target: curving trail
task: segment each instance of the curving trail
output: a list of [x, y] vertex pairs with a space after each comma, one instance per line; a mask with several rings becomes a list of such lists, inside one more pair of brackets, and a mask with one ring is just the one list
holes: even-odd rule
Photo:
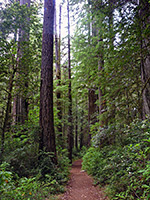
[[102, 192], [97, 186], [96, 188], [93, 184], [93, 181], [91, 177], [87, 175], [87, 173], [83, 171], [81, 171], [82, 161], [83, 160], [78, 160], [73, 163], [71, 173], [71, 178], [67, 187], [67, 190], [62, 197], [59, 198], [59, 200], [108, 200], [108, 198], [104, 196], [103, 190]]

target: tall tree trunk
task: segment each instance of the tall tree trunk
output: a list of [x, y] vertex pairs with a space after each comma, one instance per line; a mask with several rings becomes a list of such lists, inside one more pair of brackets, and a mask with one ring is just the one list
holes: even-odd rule
[[[98, 69], [99, 77], [102, 75], [99, 75], [103, 73], [101, 73], [104, 69], [104, 55], [103, 51], [104, 53], [103, 40], [103, 33], [102, 35], [103, 31], [101, 26], [99, 31], [97, 30], [98, 39], [98, 43], [99, 41], [100, 43], [99, 47], [100, 46], [98, 50]], [[100, 126], [104, 127], [102, 126], [105, 124], [104, 121], [101, 117], [102, 113], [103, 115], [105, 105], [104, 102], [103, 95], [104, 95], [102, 90], [101, 87], [101, 86], [99, 82], [98, 91], [99, 107], [100, 124]], [[101, 23], [102, 25], [102, 20]]]
[[[104, 108], [104, 104], [103, 93], [100, 85], [98, 88], [98, 92], [99, 106], [99, 115], [101, 116], [103, 114]], [[104, 60], [102, 51], [101, 50], [99, 54], [98, 67], [98, 71], [101, 72], [104, 68]], [[100, 123], [101, 125], [102, 127], [104, 125], [104, 121], [102, 119]]]
[[[5, 134], [7, 127], [7, 126], [9, 122], [9, 116], [11, 108], [12, 94], [13, 85], [15, 73], [16, 73], [16, 66], [14, 64], [14, 58], [12, 58], [13, 60], [12, 59], [13, 67], [13, 71], [10, 77], [9, 82], [8, 93], [7, 102], [5, 115], [2, 129], [2, 133], [1, 144], [1, 153], [2, 155], [4, 151], [4, 148]], [[1, 158], [1, 155], [0, 156]]]
[[[139, 13], [141, 20], [141, 29], [144, 34], [140, 34], [142, 35], [141, 42], [141, 78], [143, 83], [142, 96], [143, 101], [142, 108], [142, 118], [145, 119], [147, 115], [148, 117], [150, 114], [150, 56], [149, 51], [150, 53], [150, 47], [149, 45], [150, 41], [150, 37], [146, 32], [145, 30], [148, 29], [149, 26], [150, 28], [150, 4], [148, 0], [141, 0], [140, 3], [140, 13]], [[145, 34], [144, 32], [145, 31]]]
[[[59, 64], [61, 67], [61, 24], [62, 10], [62, 6], [60, 3], [59, 8], [59, 34], [58, 47], [58, 58]], [[60, 72], [61, 72], [61, 71], [60, 70]]]
[[89, 89], [88, 96], [88, 117], [89, 131], [88, 144], [90, 147], [91, 141], [91, 136], [90, 127], [91, 125], [96, 123], [97, 119], [96, 112], [97, 114], [97, 107], [96, 103], [97, 99], [97, 95], [95, 93], [95, 89]]
[[59, 38], [58, 40], [57, 31], [57, 27], [56, 12], [57, 12], [56, 9], [56, 5], [55, 8], [55, 46], [56, 62], [56, 80], [58, 81], [57, 86], [58, 87], [56, 91], [57, 103], [56, 101], [57, 105], [58, 117], [59, 122], [57, 126], [58, 134], [59, 134], [58, 137], [58, 142], [63, 148], [63, 143], [62, 138], [63, 140], [62, 133], [62, 111], [61, 96], [61, 92], [59, 87], [61, 86], [61, 75], [60, 60], [61, 60], [60, 53], [60, 48], [61, 32], [61, 6], [60, 4], [60, 9], [59, 26]]
[[68, 150], [70, 162], [72, 162], [72, 156], [73, 140], [73, 135], [72, 120], [72, 101], [71, 86], [71, 66], [70, 51], [70, 23], [69, 8], [69, 0], [68, 0], [67, 4], [68, 20], [68, 77], [69, 81], [68, 92], [69, 101], [68, 112]]
[[44, 150], [47, 152], [52, 152], [54, 155], [52, 159], [54, 163], [57, 163], [56, 149], [55, 140], [54, 124], [53, 103], [53, 35], [54, 15], [55, 1], [53, 0], [45, 0], [44, 3], [44, 20], [43, 29], [42, 50], [42, 55], [41, 76], [40, 97], [40, 129], [41, 127], [40, 141], [39, 146], [40, 150]]
[[[108, 15], [109, 19], [108, 21], [109, 23], [109, 47], [110, 51], [113, 51], [114, 47], [114, 41], [113, 26], [113, 22], [114, 0], [110, 0], [108, 1], [109, 5]], [[98, 59], [99, 57], [98, 64], [98, 69], [99, 73], [103, 71], [104, 69], [104, 54], [103, 37], [103, 29], [102, 31], [100, 27], [100, 29], [98, 34], [99, 40], [101, 43], [98, 54]], [[106, 102], [104, 98], [104, 93], [105, 93], [104, 89], [103, 92], [100, 85], [98, 89], [99, 93], [98, 92], [99, 100], [99, 115], [101, 116], [106, 110]], [[103, 119], [101, 118], [100, 122], [100, 126], [108, 125], [107, 124], [107, 119]], [[112, 111], [111, 113], [112, 117], [110, 118], [115, 118], [115, 105], [113, 102]], [[101, 1], [100, 5], [102, 6], [103, 2]], [[103, 23], [103, 21], [101, 21], [101, 26]]]
[[[90, 126], [96, 122], [97, 121], [97, 117], [96, 113], [98, 108], [96, 104], [97, 98], [98, 100], [98, 96], [99, 95], [95, 94], [96, 88], [97, 87], [93, 85], [90, 89], [89, 87], [88, 96], [88, 122], [89, 130], [88, 143], [89, 147], [91, 142], [91, 137]], [[92, 12], [92, 24], [89, 23], [88, 26], [88, 42], [91, 43], [90, 33], [91, 31], [91, 24], [92, 26], [92, 37], [96, 37], [96, 32], [97, 32], [96, 28], [95, 19], [93, 11], [94, 10], [92, 5], [92, 1], [88, 0], [89, 8], [91, 8]], [[97, 44], [93, 44], [93, 46], [95, 45]]]
[[[29, 74], [28, 65], [23, 61], [21, 61], [21, 59], [24, 55], [24, 45], [27, 45], [23, 43], [26, 41], [27, 43], [29, 40], [29, 29], [27, 32], [24, 30], [20, 28], [19, 33], [19, 37], [18, 48], [20, 49], [19, 54], [20, 60], [19, 58], [19, 63], [17, 71], [17, 76], [18, 82], [23, 82], [22, 86], [19, 85], [19, 83], [17, 83], [17, 90], [19, 91], [15, 98], [14, 97], [13, 110], [13, 115], [14, 123], [19, 123], [23, 124], [28, 118], [28, 100], [27, 96], [28, 90], [28, 72]], [[28, 9], [30, 6], [30, 1], [32, 0], [20, 0], [20, 4], [21, 6], [25, 4], [27, 4]], [[29, 21], [30, 20], [29, 18], [25, 19], [25, 20]], [[28, 47], [28, 45], [26, 48], [27, 51]], [[22, 76], [23, 74], [23, 78]]]
[[109, 42], [110, 40], [109, 44], [110, 42], [109, 46], [110, 44], [110, 50], [113, 50], [114, 48], [114, 40], [113, 25], [113, 19], [114, 5], [114, 0], [109, 0]]
[[[63, 121], [62, 125], [63, 139], [65, 139], [66, 141], [67, 137], [67, 128], [68, 112], [68, 105], [66, 105], [66, 102], [62, 101], [62, 123]], [[62, 66], [62, 85], [66, 86], [64, 85], [66, 85], [66, 81], [68, 78], [68, 67], [66, 66]], [[68, 98], [68, 94], [67, 92], [61, 95], [63, 95], [63, 98], [67, 99]], [[63, 144], [67, 145], [66, 146], [68, 145], [67, 142]]]
[[80, 134], [80, 151], [82, 149], [83, 145], [83, 141], [84, 137], [83, 132], [83, 121], [84, 111], [82, 109], [81, 114], [81, 120], [79, 121], [81, 121]]
[[75, 145], [77, 152], [78, 150], [78, 113], [77, 100], [77, 96], [76, 99], [76, 112], [75, 125]]
[[[114, 37], [115, 39], [114, 32], [114, 27], [113, 22], [114, 18], [113, 15], [114, 11], [114, 7], [115, 1], [113, 0], [109, 0], [109, 43], [110, 55], [114, 50]], [[110, 123], [114, 123], [115, 121], [116, 110], [115, 99], [115, 95], [112, 99], [111, 106], [112, 104], [111, 108], [110, 119]], [[104, 106], [104, 110], [106, 108], [105, 104]], [[111, 63], [111, 57], [109, 62]], [[106, 123], [107, 125], [107, 122]]]

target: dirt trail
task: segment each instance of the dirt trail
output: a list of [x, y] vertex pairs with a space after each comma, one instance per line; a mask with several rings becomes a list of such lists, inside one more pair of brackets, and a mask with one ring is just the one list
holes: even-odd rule
[[71, 178], [67, 187], [67, 190], [63, 196], [58, 199], [61, 200], [98, 200], [108, 200], [104, 195], [103, 191], [101, 191], [97, 186], [96, 188], [93, 184], [93, 181], [91, 177], [87, 175], [87, 173], [81, 170], [82, 160], [77, 160], [79, 161], [75, 161], [73, 164], [71, 172]]

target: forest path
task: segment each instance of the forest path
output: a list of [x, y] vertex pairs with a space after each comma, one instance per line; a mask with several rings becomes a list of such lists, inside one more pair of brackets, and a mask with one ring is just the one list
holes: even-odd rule
[[67, 187], [67, 191], [58, 199], [61, 200], [108, 200], [104, 195], [103, 191], [102, 191], [97, 187], [99, 186], [95, 187], [93, 184], [93, 181], [91, 177], [87, 175], [87, 173], [81, 170], [82, 164], [82, 160], [78, 160], [73, 163], [71, 171], [71, 178], [69, 182]]

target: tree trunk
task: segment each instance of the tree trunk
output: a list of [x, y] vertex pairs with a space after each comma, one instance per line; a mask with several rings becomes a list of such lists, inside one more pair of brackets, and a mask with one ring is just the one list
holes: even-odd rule
[[97, 107], [96, 102], [98, 97], [97, 96], [95, 93], [95, 90], [93, 89], [89, 89], [88, 98], [88, 117], [89, 131], [88, 144], [90, 147], [91, 139], [90, 126], [93, 124], [95, 124], [97, 120], [97, 113], [96, 115], [97, 111]]
[[[142, 118], [145, 119], [147, 115], [148, 117], [150, 114], [150, 53], [149, 55], [150, 50], [150, 46], [149, 45], [150, 41], [150, 37], [147, 33], [146, 35], [146, 30], [150, 25], [150, 4], [148, 0], [141, 0], [140, 3], [140, 13], [139, 13], [141, 20], [141, 29], [144, 34], [140, 34], [142, 35], [141, 42], [141, 78], [143, 83], [142, 96], [143, 101], [142, 106]], [[144, 32], [145, 30], [145, 34]]]
[[53, 0], [45, 0], [44, 3], [44, 20], [43, 29], [42, 50], [42, 55], [41, 76], [40, 97], [40, 129], [41, 127], [40, 141], [39, 146], [40, 150], [44, 150], [47, 152], [51, 152], [54, 154], [52, 159], [55, 164], [57, 163], [56, 150], [55, 139], [54, 124], [53, 103], [53, 35], [54, 15], [55, 1]]
[[[28, 100], [27, 96], [28, 90], [28, 71], [29, 73], [28, 65], [23, 61], [21, 61], [21, 59], [24, 55], [24, 42], [27, 41], [28, 43], [29, 39], [29, 30], [26, 32], [20, 28], [19, 33], [19, 40], [18, 44], [19, 54], [20, 60], [19, 58], [19, 63], [17, 71], [17, 76], [18, 82], [16, 87], [18, 91], [18, 93], [14, 99], [13, 108], [13, 115], [14, 123], [19, 123], [24, 124], [25, 122], [28, 118]], [[20, 5], [23, 6], [21, 5], [27, 4], [28, 9], [30, 6], [30, 0], [20, 0]], [[19, 84], [20, 81], [23, 82], [21, 86]], [[29, 18], [25, 19], [25, 20], [29, 21], [30, 20]], [[25, 48], [28, 49], [28, 46]], [[23, 78], [22, 76], [23, 74]]]
[[[98, 95], [95, 94], [96, 86], [91, 86], [93, 87], [89, 88], [88, 95], [88, 126], [89, 128], [88, 133], [89, 131], [88, 140], [88, 145], [90, 146], [91, 141], [91, 137], [90, 126], [96, 122], [97, 120], [96, 111], [97, 113], [97, 107], [96, 102], [98, 98]], [[91, 31], [92, 33], [92, 37], [96, 37], [96, 29], [94, 15], [93, 10], [94, 10], [92, 6], [92, 1], [88, 0], [88, 5], [90, 12], [91, 10], [92, 18], [92, 23], [90, 23], [90, 16], [88, 20], [89, 20], [88, 25], [88, 41], [90, 45], [91, 43]], [[95, 45], [97, 44], [92, 44]]]
[[77, 152], [78, 150], [78, 113], [77, 100], [77, 96], [76, 99], [76, 113], [75, 126], [75, 145]]
[[[103, 114], [105, 105], [104, 104], [103, 93], [100, 86], [98, 88], [98, 92], [99, 106], [99, 115], [102, 115]], [[98, 65], [98, 71], [101, 72], [104, 68], [104, 61], [102, 53], [102, 51], [99, 56]], [[102, 119], [100, 123], [101, 125], [102, 127], [104, 125], [104, 121]]]
[[83, 121], [84, 111], [82, 109], [81, 116], [81, 122], [80, 135], [80, 151], [82, 149], [83, 145], [83, 137], [84, 139], [83, 130]]
[[61, 85], [61, 75], [60, 60], [61, 60], [60, 53], [60, 48], [61, 32], [61, 7], [60, 5], [60, 10], [59, 27], [59, 38], [58, 40], [57, 33], [57, 29], [56, 12], [56, 5], [55, 7], [55, 46], [56, 62], [56, 80], [58, 81], [57, 86], [58, 87], [56, 91], [57, 103], [56, 101], [57, 105], [58, 117], [59, 122], [57, 126], [58, 134], [59, 134], [58, 137], [58, 142], [63, 148], [63, 143], [62, 138], [63, 140], [62, 133], [62, 111], [61, 96], [61, 92], [59, 88]]
[[110, 50], [113, 50], [114, 48], [114, 40], [113, 25], [113, 19], [114, 5], [114, 0], [109, 0], [109, 42], [110, 40], [109, 44], [110, 42], [109, 46], [110, 44]]
[[[62, 125], [63, 139], [67, 140], [67, 129], [68, 113], [68, 104], [67, 106], [65, 101], [62, 101]], [[64, 86], [66, 85], [66, 81], [68, 78], [68, 67], [66, 66], [62, 66], [62, 85]], [[66, 92], [62, 94], [64, 96], [61, 98], [65, 99], [68, 99], [68, 93]], [[63, 144], [65, 145], [63, 146], [67, 147], [68, 143], [67, 142]]]
[[9, 120], [9, 116], [11, 108], [12, 93], [14, 78], [16, 72], [16, 68], [14, 64], [14, 57], [13, 59], [13, 71], [10, 77], [9, 82], [8, 94], [7, 101], [6, 110], [5, 114], [4, 121], [2, 129], [2, 133], [1, 144], [1, 154], [3, 154], [4, 150], [4, 148], [5, 134]]
[[69, 0], [67, 3], [68, 20], [68, 77], [69, 81], [68, 92], [69, 103], [68, 110], [68, 150], [70, 162], [72, 162], [72, 156], [73, 140], [73, 135], [72, 120], [72, 101], [71, 86], [71, 66], [70, 51], [70, 23], [69, 8]]

